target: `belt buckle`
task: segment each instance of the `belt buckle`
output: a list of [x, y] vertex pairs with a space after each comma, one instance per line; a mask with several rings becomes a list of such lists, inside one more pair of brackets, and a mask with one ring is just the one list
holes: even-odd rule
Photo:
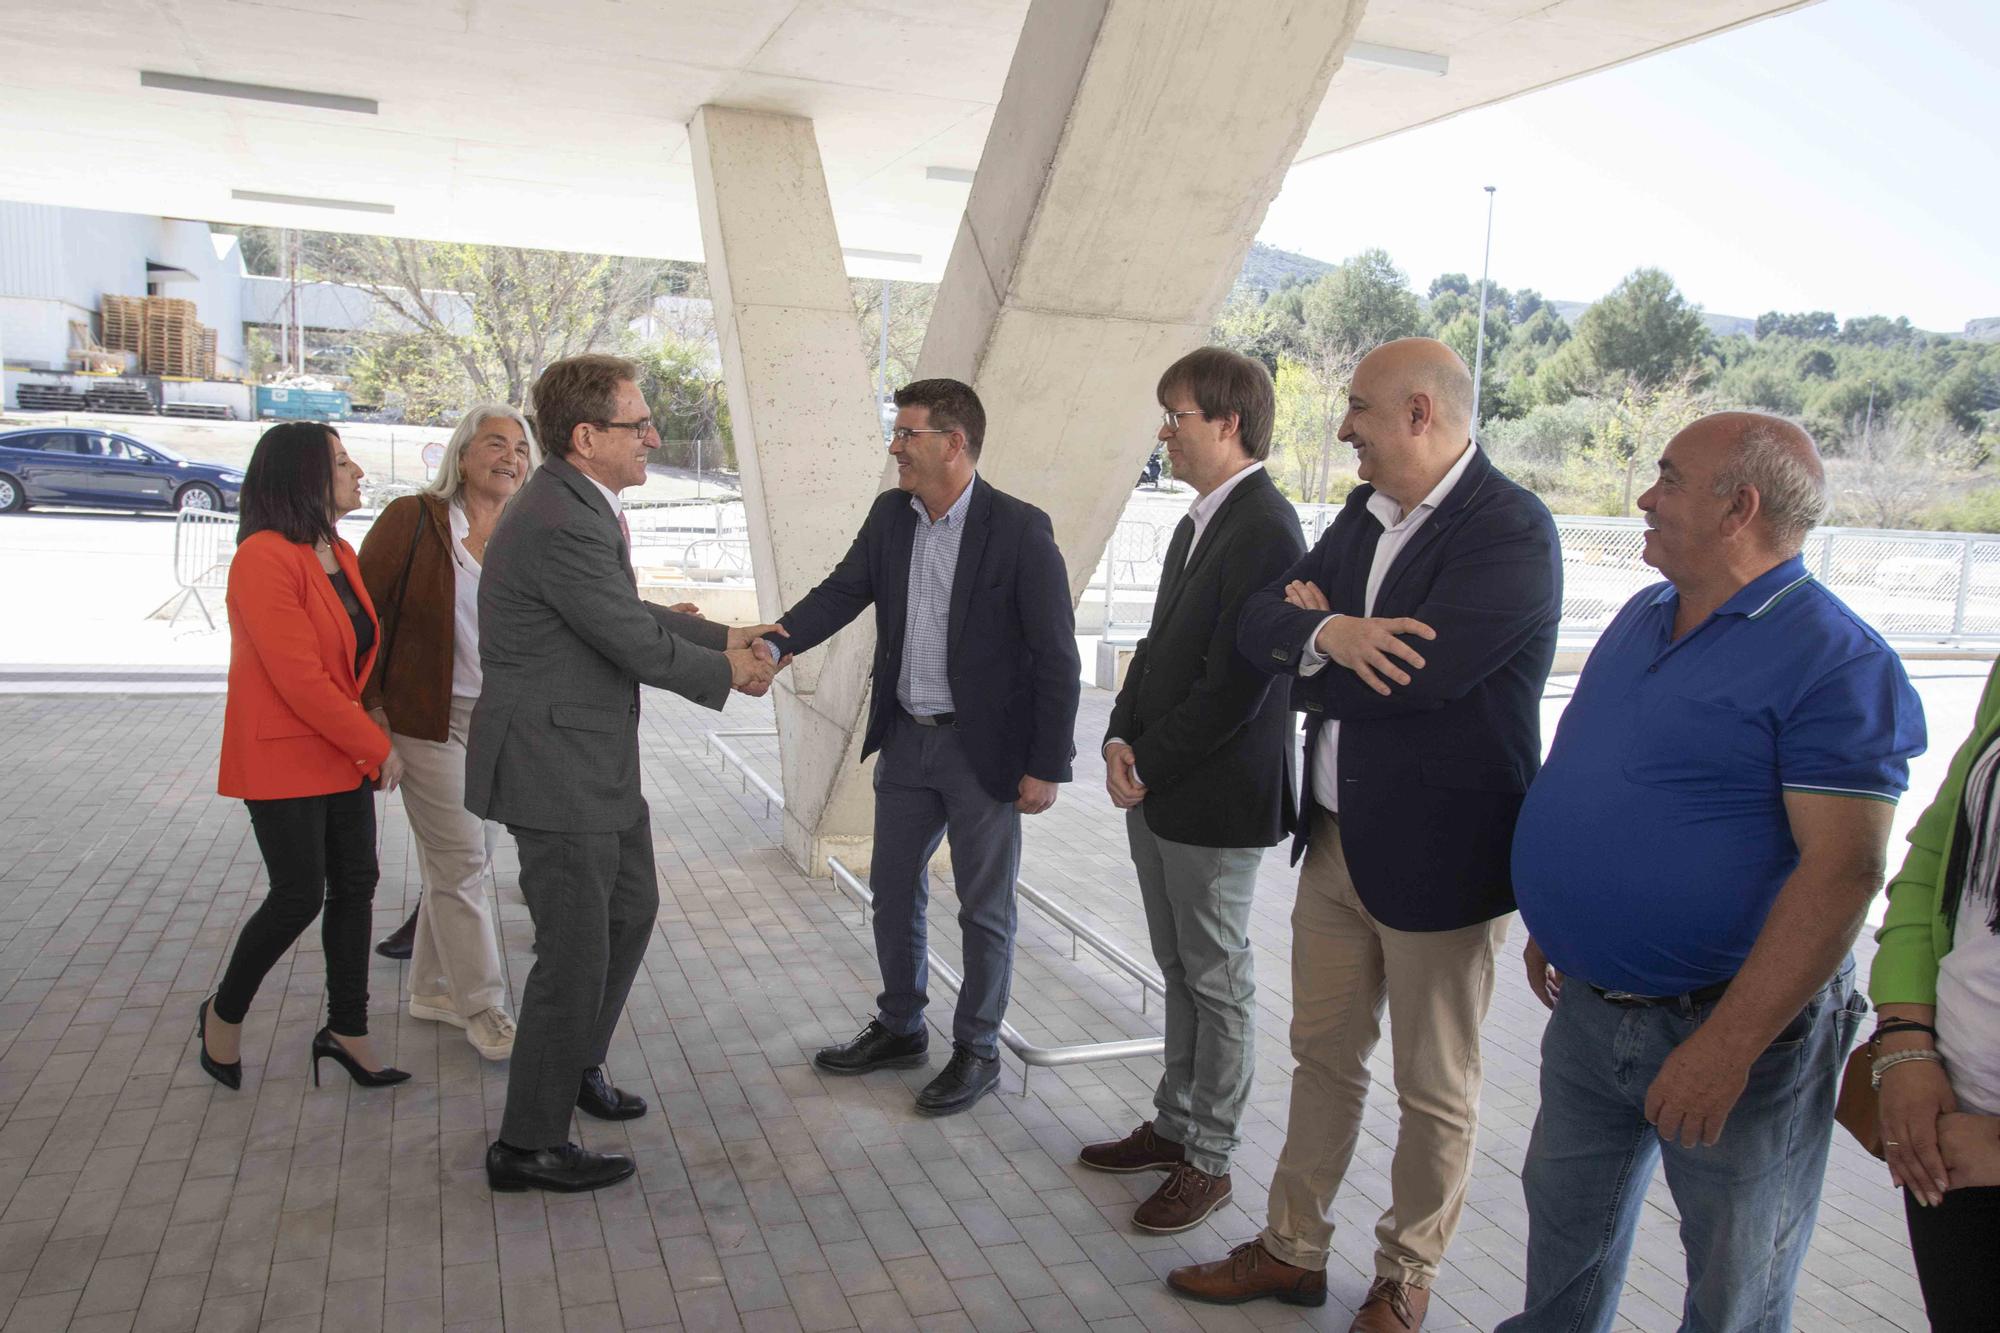
[[1623, 1007], [1646, 1007], [1654, 1003], [1654, 998], [1620, 990], [1606, 990], [1601, 992], [1602, 997], [1606, 1002]]

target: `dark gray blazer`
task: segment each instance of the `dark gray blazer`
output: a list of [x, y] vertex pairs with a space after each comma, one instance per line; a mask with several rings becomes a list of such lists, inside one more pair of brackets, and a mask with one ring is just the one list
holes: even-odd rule
[[643, 815], [637, 736], [640, 682], [673, 691], [709, 708], [722, 709], [730, 690], [726, 626], [652, 605], [639, 598], [627, 543], [611, 507], [590, 479], [561, 458], [550, 457], [531, 475], [496, 527], [486, 553], [480, 582], [479, 615], [483, 688], [469, 725], [465, 807], [485, 819], [546, 831], [611, 832], [629, 828]]

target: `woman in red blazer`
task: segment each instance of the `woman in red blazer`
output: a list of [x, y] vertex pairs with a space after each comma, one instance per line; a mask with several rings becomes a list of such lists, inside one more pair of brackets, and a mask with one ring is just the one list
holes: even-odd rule
[[260, 437], [241, 490], [239, 545], [230, 569], [227, 597], [232, 643], [219, 778], [219, 794], [244, 799], [268, 871], [269, 893], [243, 928], [217, 992], [198, 1009], [199, 1064], [211, 1077], [233, 1089], [241, 1086], [240, 1026], [264, 977], [317, 916], [326, 963], [329, 1021], [313, 1038], [314, 1082], [322, 1058], [333, 1058], [365, 1087], [401, 1082], [410, 1076], [376, 1061], [367, 1038], [367, 947], [377, 866], [373, 786], [393, 790], [401, 771], [388, 739], [360, 707], [361, 686], [373, 664], [379, 627], [352, 549], [335, 531], [338, 518], [360, 507], [361, 468], [350, 460], [336, 431], [321, 423], [295, 422], [275, 426]]

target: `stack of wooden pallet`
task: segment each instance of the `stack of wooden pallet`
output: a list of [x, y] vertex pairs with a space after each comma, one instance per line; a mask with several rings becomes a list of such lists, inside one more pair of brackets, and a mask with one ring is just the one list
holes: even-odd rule
[[137, 354], [143, 352], [145, 321], [145, 299], [106, 294], [100, 300], [101, 343], [106, 349]]
[[84, 393], [86, 408], [91, 411], [142, 414], [152, 414], [156, 410], [151, 394], [143, 383], [116, 378], [91, 387]]
[[214, 379], [216, 374], [217, 348], [217, 330], [211, 327], [198, 325], [199, 337], [195, 374], [202, 379]]
[[233, 415], [228, 407], [221, 404], [186, 402], [171, 402], [161, 405], [161, 414], [169, 417], [199, 419], [226, 420], [232, 419]]
[[147, 297], [145, 303], [145, 334], [141, 356], [143, 370], [150, 375], [195, 376], [201, 347], [200, 326], [195, 317], [195, 306], [192, 301], [179, 298]]
[[85, 396], [64, 386], [35, 383], [21, 383], [17, 390], [18, 402], [21, 409], [33, 411], [83, 411], [86, 405]]

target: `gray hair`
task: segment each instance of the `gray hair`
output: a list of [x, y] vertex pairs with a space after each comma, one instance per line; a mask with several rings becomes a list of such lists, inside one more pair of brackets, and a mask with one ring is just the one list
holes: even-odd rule
[[[1830, 504], [1825, 479], [1809, 434], [1796, 424], [1778, 419], [1755, 420], [1743, 431], [1729, 460], [1717, 472], [1713, 492], [1720, 498], [1728, 498], [1742, 485], [1756, 489], [1773, 545], [1786, 557], [1799, 553], [1810, 530], [1824, 518]], [[1802, 452], [1786, 436], [1791, 431], [1802, 437], [1808, 449]]]
[[541, 465], [542, 455], [533, 430], [523, 413], [505, 403], [489, 402], [475, 405], [463, 415], [448, 441], [436, 475], [423, 491], [449, 503], [457, 498], [465, 487], [462, 460], [467, 448], [487, 421], [495, 417], [505, 417], [520, 426], [529, 445], [529, 471]]

